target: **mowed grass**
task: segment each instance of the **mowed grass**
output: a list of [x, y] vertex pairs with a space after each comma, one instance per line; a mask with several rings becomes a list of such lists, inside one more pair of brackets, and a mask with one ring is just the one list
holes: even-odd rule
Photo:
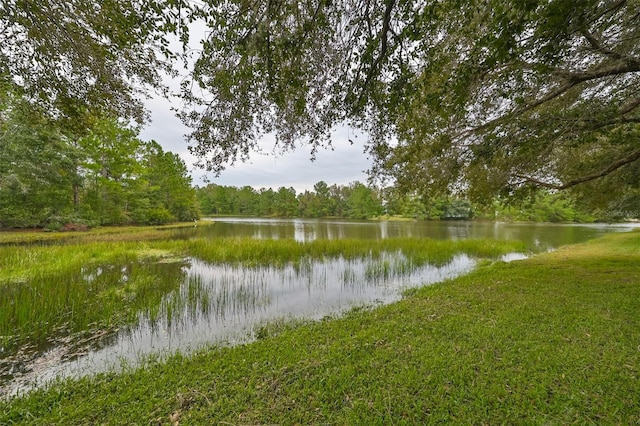
[[153, 363], [134, 371], [66, 382], [8, 402], [0, 402], [0, 424], [164, 424], [168, 425], [327, 424], [639, 424], [640, 418], [640, 233], [611, 234], [592, 242], [564, 248], [523, 261], [487, 265], [464, 277], [413, 291], [400, 302], [370, 310], [355, 310], [341, 318], [274, 328], [256, 343], [228, 348], [212, 348], [187, 356], [177, 355], [162, 363]]

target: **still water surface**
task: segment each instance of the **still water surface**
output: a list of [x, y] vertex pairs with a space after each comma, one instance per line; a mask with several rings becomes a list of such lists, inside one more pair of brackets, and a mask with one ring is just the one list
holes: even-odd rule
[[604, 224], [573, 225], [461, 221], [359, 221], [312, 219], [274, 219], [252, 218], [214, 218], [215, 226], [188, 231], [211, 237], [245, 237], [278, 239], [284, 238], [295, 239], [299, 241], [310, 241], [316, 239], [332, 239], [347, 238], [362, 239], [403, 238], [466, 239], [484, 238], [516, 240], [525, 242], [534, 251], [544, 251], [568, 244], [582, 242], [599, 236], [607, 232], [628, 230], [635, 225], [625, 224], [608, 225]]
[[[387, 253], [384, 259], [352, 259], [336, 258], [279, 267], [247, 267], [207, 263], [191, 257], [180, 262], [156, 266], [161, 274], [172, 274], [180, 283], [179, 288], [165, 296], [157, 312], [140, 312], [138, 324], [95, 341], [83, 353], [70, 357], [64, 348], [53, 347], [20, 368], [20, 373], [13, 375], [7, 383], [0, 383], [0, 393], [14, 394], [48, 382], [57, 377], [75, 377], [119, 368], [124, 365], [134, 366], [150, 356], [163, 356], [178, 351], [187, 352], [209, 344], [236, 344], [252, 340], [261, 326], [270, 321], [298, 319], [316, 319], [340, 313], [357, 306], [369, 306], [398, 300], [403, 290], [417, 286], [437, 282], [469, 272], [475, 265], [475, 260], [461, 254], [445, 265], [413, 267], [397, 273], [379, 269], [381, 264], [402, 264], [405, 260], [400, 253]], [[546, 251], [564, 245], [588, 240], [608, 232], [629, 230], [629, 225], [583, 225], [516, 224], [481, 222], [399, 222], [216, 218], [213, 226], [174, 231], [173, 238], [217, 238], [221, 237], [292, 238], [300, 241], [339, 238], [374, 239], [397, 237], [448, 239], [482, 238], [513, 239], [525, 242], [532, 252]], [[504, 260], [518, 259], [517, 253]]]

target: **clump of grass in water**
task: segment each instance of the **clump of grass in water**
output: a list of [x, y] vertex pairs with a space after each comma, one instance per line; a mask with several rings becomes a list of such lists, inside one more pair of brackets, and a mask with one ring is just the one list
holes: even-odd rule
[[452, 260], [455, 255], [464, 253], [474, 257], [486, 257], [495, 258], [506, 253], [527, 251], [525, 244], [518, 241], [500, 240], [442, 240], [407, 238], [401, 238], [374, 240], [345, 239], [327, 240], [315, 240], [308, 242], [302, 242], [291, 239], [267, 240], [248, 238], [217, 238], [215, 239], [197, 239], [186, 241], [151, 241], [148, 245], [155, 248], [198, 258], [208, 262], [238, 264], [249, 267], [264, 265], [279, 266], [299, 262], [306, 257], [317, 260], [341, 257], [347, 259], [372, 257], [378, 258], [385, 253], [399, 252], [417, 265], [431, 264], [442, 265]]
[[163, 297], [157, 313], [153, 316], [149, 315], [149, 317], [152, 321], [162, 319], [166, 320], [168, 326], [172, 326], [177, 321], [183, 319], [183, 314], [186, 313], [192, 317], [196, 316], [200, 313], [206, 314], [210, 308], [209, 293], [203, 282], [202, 276], [191, 276], [178, 288], [167, 294]]
[[388, 279], [391, 274], [391, 268], [390, 264], [388, 260], [384, 260], [368, 264], [366, 269], [365, 276], [369, 279], [374, 279], [378, 280], [383, 279]]
[[385, 280], [393, 276], [400, 276], [409, 274], [417, 269], [420, 266], [408, 259], [400, 252], [394, 253], [384, 253], [380, 258], [368, 260], [365, 275], [368, 279], [381, 280], [381, 279]]
[[456, 254], [464, 253], [474, 257], [487, 257], [494, 258], [511, 252], [526, 251], [524, 243], [516, 241], [476, 240], [463, 240], [449, 241], [425, 239], [384, 239], [375, 241], [350, 239], [324, 240], [316, 240], [309, 242], [300, 242], [293, 240], [260, 240], [248, 238], [225, 238], [219, 239], [189, 241], [184, 244], [184, 250], [194, 256], [209, 262], [240, 264], [247, 266], [264, 265], [275, 265], [282, 266], [290, 262], [298, 262], [304, 258], [318, 259], [342, 257], [348, 259], [372, 257], [377, 260], [386, 253], [401, 253], [415, 266], [427, 264], [442, 265], [451, 261]]
[[0, 297], [0, 335], [18, 336], [5, 343], [7, 352], [26, 342], [39, 345], [61, 334], [70, 334], [89, 331], [110, 329], [135, 321], [140, 310], [159, 303], [163, 295], [181, 282], [184, 272], [179, 264], [168, 264], [138, 263], [129, 259], [123, 263], [112, 263], [100, 264], [75, 270], [59, 271], [49, 274], [44, 271], [39, 271], [26, 281], [18, 283], [4, 283]]

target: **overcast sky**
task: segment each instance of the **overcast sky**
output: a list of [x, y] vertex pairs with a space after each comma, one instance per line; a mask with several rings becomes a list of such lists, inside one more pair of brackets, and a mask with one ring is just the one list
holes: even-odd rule
[[[316, 156], [316, 160], [312, 162], [309, 148], [303, 147], [281, 156], [262, 154], [254, 154], [249, 162], [237, 164], [228, 168], [217, 178], [194, 166], [196, 159], [189, 153], [185, 136], [188, 130], [170, 109], [172, 105], [170, 101], [162, 98], [147, 100], [147, 107], [151, 112], [151, 122], [141, 131], [140, 138], [147, 141], [155, 140], [166, 150], [179, 154], [184, 160], [192, 174], [194, 185], [204, 186], [209, 181], [220, 185], [241, 187], [247, 185], [257, 189], [268, 188], [293, 187], [298, 193], [307, 190], [312, 190], [314, 184], [322, 180], [329, 184], [346, 185], [355, 181], [366, 183], [367, 176], [364, 172], [370, 167], [370, 162], [363, 151], [363, 137], [356, 138], [352, 130], [344, 128], [339, 129], [333, 134], [332, 141], [335, 150], [319, 150]], [[263, 150], [270, 153], [273, 146], [266, 138]], [[355, 140], [356, 144], [350, 145], [349, 139]]]

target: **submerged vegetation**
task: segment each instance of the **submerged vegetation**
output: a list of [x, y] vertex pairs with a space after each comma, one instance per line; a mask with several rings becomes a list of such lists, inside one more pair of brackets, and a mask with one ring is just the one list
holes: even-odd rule
[[634, 424], [640, 421], [639, 382], [640, 296], [640, 232], [616, 234], [514, 263], [493, 263], [455, 280], [410, 291], [400, 302], [370, 310], [357, 309], [342, 318], [296, 325], [261, 328], [258, 341], [244, 346], [205, 349], [189, 356], [176, 355], [165, 361], [120, 374], [111, 373], [65, 382], [0, 404], [0, 424], [121, 424], [125, 423], [192, 424], [312, 424], [471, 423]]
[[[171, 291], [176, 290], [187, 277], [184, 268], [193, 258], [212, 263], [236, 264], [244, 267], [300, 265], [311, 259], [343, 258], [348, 259], [369, 257], [377, 260], [385, 253], [402, 253], [407, 261], [384, 266], [403, 270], [428, 263], [438, 265], [448, 262], [457, 254], [463, 253], [473, 257], [494, 258], [510, 252], [527, 250], [522, 243], [511, 241], [474, 240], [442, 241], [423, 239], [344, 240], [317, 240], [305, 243], [292, 240], [260, 240], [247, 238], [185, 239], [169, 239], [167, 233], [176, 227], [166, 227], [159, 230], [138, 228], [122, 234], [115, 229], [108, 233], [97, 230], [47, 244], [0, 244], [0, 342], [6, 354], [25, 344], [43, 345], [58, 336], [106, 332], [136, 321], [141, 314], [156, 318], [160, 310], [177, 311], [181, 302], [162, 299]], [[22, 233], [14, 233], [14, 242], [19, 241]], [[7, 233], [4, 241], [13, 241]]]

